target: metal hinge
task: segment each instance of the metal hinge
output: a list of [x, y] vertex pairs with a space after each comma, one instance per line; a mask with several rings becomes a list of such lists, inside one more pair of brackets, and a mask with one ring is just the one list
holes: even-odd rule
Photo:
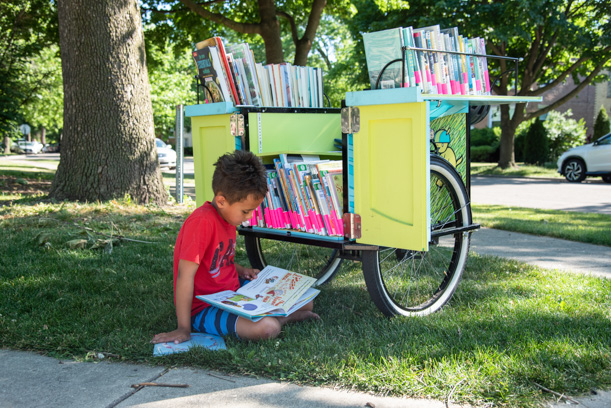
[[361, 238], [361, 216], [357, 214], [351, 213], [344, 213], [342, 219], [343, 223], [344, 237], [347, 239], [356, 239]]
[[244, 116], [241, 114], [232, 114], [230, 117], [230, 122], [231, 134], [234, 136], [244, 136], [245, 131], [244, 120]]
[[360, 132], [360, 112], [358, 107], [346, 107], [341, 109], [341, 127], [342, 133], [348, 134], [352, 134]]

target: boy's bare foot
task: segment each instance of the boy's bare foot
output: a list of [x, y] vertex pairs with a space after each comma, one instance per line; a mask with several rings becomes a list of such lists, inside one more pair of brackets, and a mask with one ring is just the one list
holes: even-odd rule
[[279, 317], [278, 320], [283, 324], [294, 322], [298, 322], [308, 320], [320, 320], [320, 316], [312, 311], [306, 310], [299, 310], [286, 317]]

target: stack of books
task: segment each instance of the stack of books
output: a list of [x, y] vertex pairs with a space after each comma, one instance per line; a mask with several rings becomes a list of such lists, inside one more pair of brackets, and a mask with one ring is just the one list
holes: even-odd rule
[[268, 192], [261, 206], [254, 211], [253, 217], [247, 225], [276, 229], [290, 229], [325, 236], [343, 236], [343, 225], [342, 221], [343, 207], [342, 161], [320, 160], [316, 156], [290, 155], [282, 154], [277, 158], [273, 160], [274, 165], [269, 167], [267, 172]]
[[[403, 87], [415, 87], [427, 94], [472, 95], [490, 95], [490, 85], [484, 38], [467, 38], [460, 35], [457, 28], [441, 29], [439, 25], [415, 29], [412, 27], [398, 28], [363, 34], [366, 57], [371, 87], [385, 89]], [[381, 78], [378, 78], [385, 65], [397, 58], [404, 63], [391, 63], [384, 71]]]
[[291, 107], [314, 108], [323, 107], [323, 73], [321, 68], [294, 66], [289, 63], [264, 65], [255, 61], [254, 56], [247, 43], [225, 46], [220, 37], [214, 37], [196, 44], [196, 50], [192, 53], [198, 72], [198, 76], [206, 88], [206, 102], [230, 102], [235, 105], [277, 107]]

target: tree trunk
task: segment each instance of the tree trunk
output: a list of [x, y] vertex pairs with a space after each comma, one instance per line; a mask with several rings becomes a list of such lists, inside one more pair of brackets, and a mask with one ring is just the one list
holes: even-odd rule
[[4, 154], [10, 154], [11, 143], [11, 139], [7, 136], [5, 134], [3, 144], [4, 142]]
[[509, 105], [500, 105], [501, 115], [501, 129], [500, 150], [498, 166], [504, 169], [516, 166], [515, 159], [514, 145], [515, 133], [516, 128], [512, 128], [512, 122], [509, 113]]
[[157, 159], [151, 101], [139, 7], [137, 0], [59, 0], [58, 5], [59, 26], [64, 92], [64, 124], [59, 166], [49, 196], [58, 199], [93, 201], [121, 198], [128, 194], [137, 202], [164, 204], [167, 200]]
[[279, 23], [276, 13], [276, 8], [273, 0], [259, 0], [259, 11], [261, 23], [260, 24], [261, 29], [260, 34], [263, 39], [265, 44], [266, 62], [268, 64], [276, 64], [283, 63], [284, 61], [283, 51]]
[[44, 126], [43, 126], [41, 130], [41, 144], [43, 144], [43, 147], [46, 143], [46, 130]]
[[307, 65], [308, 56], [312, 47], [321, 18], [325, 7], [327, 3], [327, 0], [314, 0], [312, 5], [304, 35], [295, 42], [296, 50], [295, 54], [294, 65], [305, 66]]
[[512, 167], [516, 167], [515, 156], [515, 135], [517, 128], [525, 119], [525, 103], [517, 103], [515, 109], [513, 116], [510, 116], [510, 109], [509, 105], [501, 105], [501, 129], [500, 152], [498, 166], [504, 169]]

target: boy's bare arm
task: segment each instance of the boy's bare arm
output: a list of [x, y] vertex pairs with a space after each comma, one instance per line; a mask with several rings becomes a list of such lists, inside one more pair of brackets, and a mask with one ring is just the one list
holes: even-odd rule
[[171, 332], [157, 334], [150, 342], [154, 343], [171, 342], [180, 343], [190, 339], [191, 327], [191, 311], [194, 287], [194, 278], [199, 265], [191, 261], [179, 260], [178, 273], [176, 284], [176, 301], [177, 329]]

